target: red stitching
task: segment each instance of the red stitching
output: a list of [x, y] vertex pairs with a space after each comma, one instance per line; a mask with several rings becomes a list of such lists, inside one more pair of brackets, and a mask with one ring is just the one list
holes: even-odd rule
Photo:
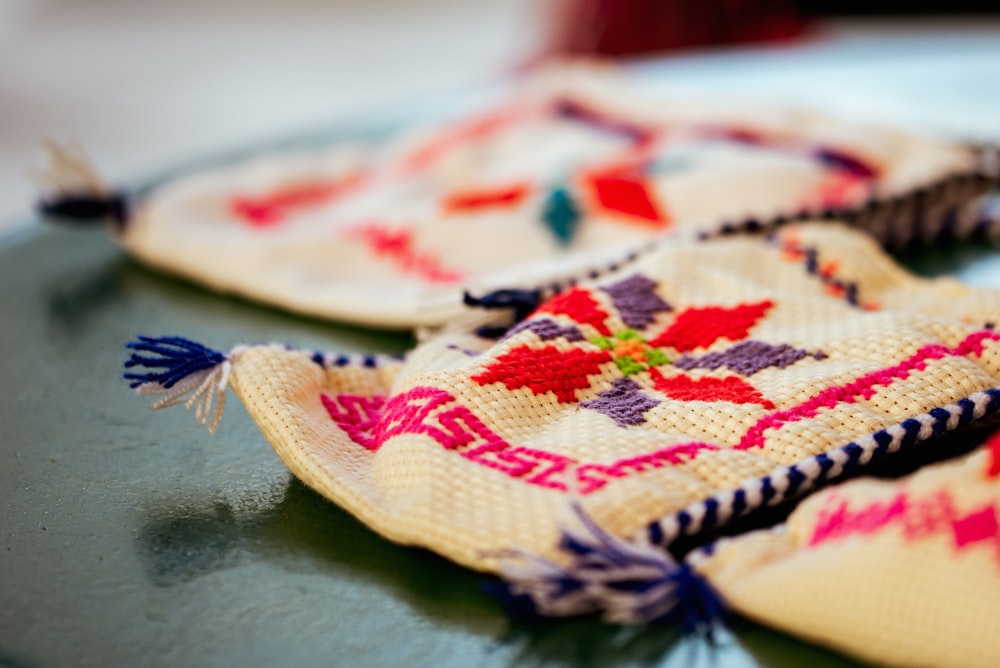
[[665, 228], [671, 223], [670, 218], [659, 208], [654, 200], [654, 196], [643, 179], [633, 176], [626, 176], [616, 171], [609, 173], [590, 174], [587, 182], [597, 203], [606, 210], [625, 215], [636, 222], [657, 228]]
[[602, 309], [589, 291], [579, 288], [573, 288], [550, 299], [537, 308], [535, 313], [549, 313], [557, 315], [566, 315], [579, 324], [587, 324], [593, 327], [602, 335], [609, 336], [611, 332], [605, 323], [608, 313]]
[[522, 106], [513, 106], [500, 109], [484, 115], [466, 120], [445, 128], [432, 136], [424, 143], [402, 158], [400, 165], [403, 172], [421, 171], [430, 167], [449, 152], [464, 144], [485, 138], [526, 115], [532, 110]]
[[564, 351], [550, 344], [537, 349], [523, 345], [512, 349], [497, 358], [479, 374], [472, 376], [471, 380], [483, 386], [494, 383], [502, 383], [509, 391], [527, 387], [535, 394], [554, 393], [560, 402], [569, 403], [577, 401], [576, 391], [591, 387], [590, 376], [601, 373], [601, 365], [612, 360], [611, 354], [605, 350], [587, 351], [575, 348]]
[[774, 304], [770, 299], [750, 304], [741, 304], [734, 307], [721, 307], [713, 306], [687, 309], [676, 318], [665, 331], [649, 342], [654, 347], [670, 347], [680, 352], [687, 352], [697, 348], [710, 346], [721, 337], [735, 342], [747, 337], [749, 332]]
[[285, 185], [263, 195], [233, 195], [229, 202], [229, 208], [232, 214], [241, 218], [252, 227], [261, 228], [271, 227], [283, 221], [291, 211], [318, 206], [334, 199], [354, 189], [363, 182], [360, 174], [354, 174], [343, 179], [335, 181], [317, 181]]
[[508, 207], [519, 203], [529, 194], [529, 188], [524, 184], [514, 184], [500, 187], [472, 189], [452, 193], [444, 198], [443, 207], [447, 213], [474, 211], [487, 208]]
[[728, 376], [720, 378], [708, 376], [696, 379], [685, 375], [663, 376], [659, 369], [653, 368], [649, 372], [656, 389], [672, 399], [684, 401], [724, 401], [745, 404], [758, 404], [766, 408], [775, 408], [774, 404], [766, 398], [755, 388], [736, 376]]
[[391, 262], [402, 272], [416, 275], [430, 283], [452, 283], [464, 280], [463, 274], [457, 270], [445, 267], [441, 260], [429, 251], [418, 249], [411, 231], [406, 229], [393, 230], [377, 225], [367, 225], [355, 228], [347, 233], [346, 237], [360, 239], [372, 253]]

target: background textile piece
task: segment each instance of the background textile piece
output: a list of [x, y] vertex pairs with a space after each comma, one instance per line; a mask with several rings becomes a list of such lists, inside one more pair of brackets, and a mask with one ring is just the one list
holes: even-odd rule
[[513, 97], [479, 114], [378, 142], [289, 155], [269, 155], [168, 183], [141, 202], [120, 237], [125, 247], [142, 261], [220, 290], [245, 295], [294, 311], [389, 328], [440, 324], [460, 311], [462, 290], [536, 283], [605, 266], [661, 237], [753, 231], [812, 213], [843, 217], [891, 245], [966, 230], [955, 223], [957, 211], [988, 189], [997, 178], [996, 161], [967, 147], [882, 127], [863, 126], [791, 109], [751, 108], [645, 95], [610, 69], [568, 66], [531, 78]]

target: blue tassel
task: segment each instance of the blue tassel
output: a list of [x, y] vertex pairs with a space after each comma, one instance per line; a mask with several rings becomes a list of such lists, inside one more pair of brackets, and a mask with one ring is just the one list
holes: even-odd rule
[[61, 195], [57, 197], [40, 199], [37, 205], [37, 212], [46, 217], [75, 222], [98, 222], [104, 220], [110, 220], [120, 232], [123, 229], [128, 218], [128, 208], [125, 196], [120, 193], [110, 192], [102, 195], [81, 193]]
[[131, 381], [129, 386], [133, 389], [147, 383], [156, 383], [167, 389], [172, 388], [177, 382], [194, 373], [217, 366], [228, 359], [224, 354], [182, 337], [164, 337], [158, 338], [139, 336], [137, 341], [129, 342], [125, 347], [131, 350], [156, 354], [160, 357], [146, 357], [133, 353], [124, 364], [125, 368], [141, 367], [149, 369], [165, 368], [165, 372], [125, 373], [124, 378]]
[[581, 535], [564, 531], [559, 547], [572, 558], [566, 567], [518, 551], [507, 554], [518, 558], [521, 563], [510, 562], [501, 566], [505, 581], [500, 588], [508, 608], [541, 616], [563, 616], [599, 613], [606, 622], [624, 624], [659, 622], [674, 625], [686, 634], [699, 633], [711, 638], [725, 611], [720, 598], [707, 582], [687, 564], [675, 562], [667, 552], [655, 546], [622, 541], [602, 530], [579, 506], [574, 506], [585, 531]]
[[580, 220], [580, 213], [568, 190], [564, 188], [554, 188], [546, 200], [542, 214], [542, 218], [549, 230], [562, 247], [566, 247], [571, 243], [578, 229]]
[[144, 395], [166, 395], [151, 407], [157, 409], [184, 402], [188, 408], [196, 405], [196, 416], [203, 425], [211, 418], [210, 431], [214, 432], [223, 413], [225, 402], [225, 391], [231, 366], [228, 355], [181, 337], [165, 337], [157, 338], [140, 336], [137, 341], [130, 342], [125, 346], [133, 352], [124, 364], [126, 369], [137, 368], [147, 369], [144, 373], [126, 372], [123, 376], [137, 392]]

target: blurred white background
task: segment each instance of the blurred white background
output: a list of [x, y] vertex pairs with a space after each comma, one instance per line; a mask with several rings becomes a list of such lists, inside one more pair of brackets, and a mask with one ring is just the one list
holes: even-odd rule
[[545, 4], [537, 0], [175, 0], [0, 0], [0, 229], [25, 223], [35, 190], [28, 176], [43, 138], [81, 142], [109, 180], [133, 181], [174, 163], [332, 122], [350, 115], [452, 91], [507, 74], [538, 49], [540, 34], [536, 16]]
[[[246, 145], [336, 124], [340, 119], [408, 105], [507, 77], [542, 52], [550, 35], [551, 0], [0, 0], [0, 232], [28, 223], [35, 190], [28, 173], [40, 156], [40, 140], [80, 141], [110, 182], [134, 183], [177, 164]], [[994, 18], [825, 21], [797, 44], [690, 51], [644, 60], [638, 71], [680, 91], [792, 101], [848, 115], [911, 126], [957, 137], [1000, 141], [1000, 21]]]

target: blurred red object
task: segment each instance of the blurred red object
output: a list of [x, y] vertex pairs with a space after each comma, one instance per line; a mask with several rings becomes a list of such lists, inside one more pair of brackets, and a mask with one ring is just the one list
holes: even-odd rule
[[554, 0], [551, 49], [555, 54], [622, 56], [693, 47], [753, 42], [790, 40], [802, 34], [806, 23], [791, 0]]

